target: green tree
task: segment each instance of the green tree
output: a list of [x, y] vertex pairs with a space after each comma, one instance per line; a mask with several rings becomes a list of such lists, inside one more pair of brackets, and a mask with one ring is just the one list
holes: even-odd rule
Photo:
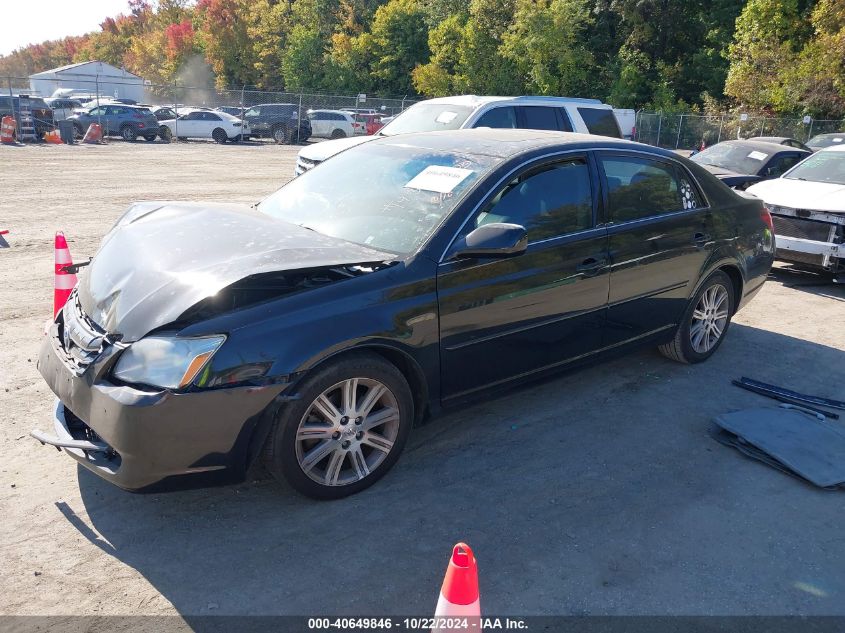
[[589, 78], [594, 71], [594, 60], [585, 43], [586, 28], [593, 22], [588, 0], [517, 0], [513, 21], [503, 37], [500, 51], [504, 58], [511, 61], [518, 71], [528, 92], [544, 95], [587, 95]]

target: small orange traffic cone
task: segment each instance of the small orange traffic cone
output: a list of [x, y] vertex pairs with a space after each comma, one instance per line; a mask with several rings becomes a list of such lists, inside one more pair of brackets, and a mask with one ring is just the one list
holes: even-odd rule
[[432, 633], [451, 631], [452, 627], [440, 626], [447, 624], [441, 619], [458, 618], [467, 621], [470, 630], [480, 628], [480, 603], [476, 560], [470, 547], [464, 543], [458, 543], [454, 547], [445, 575], [435, 613], [435, 625], [432, 629]]
[[65, 304], [72, 290], [77, 282], [77, 278], [76, 274], [68, 272], [63, 269], [67, 266], [72, 264], [72, 260], [67, 243], [66, 239], [63, 232], [57, 232], [55, 236], [55, 272], [54, 295], [54, 320], [59, 312]]
[[59, 134], [58, 130], [52, 130], [45, 133], [43, 137], [44, 142], [48, 144], [63, 144]]
[[82, 143], [100, 143], [103, 137], [102, 128], [101, 124], [95, 123], [91, 123], [83, 138]]

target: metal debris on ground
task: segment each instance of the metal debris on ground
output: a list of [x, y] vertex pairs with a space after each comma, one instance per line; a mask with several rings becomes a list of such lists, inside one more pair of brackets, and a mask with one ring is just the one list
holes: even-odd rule
[[777, 408], [756, 408], [719, 415], [714, 421], [718, 428], [713, 435], [716, 440], [780, 470], [806, 480], [821, 488], [834, 489], [845, 487], [845, 426], [830, 421], [821, 414], [787, 404]]

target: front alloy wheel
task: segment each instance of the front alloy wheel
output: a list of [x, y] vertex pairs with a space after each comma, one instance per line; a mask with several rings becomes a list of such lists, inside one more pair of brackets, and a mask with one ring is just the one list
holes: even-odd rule
[[361, 378], [350, 378], [331, 387], [318, 396], [300, 421], [296, 437], [296, 455], [299, 466], [308, 477], [319, 484], [327, 486], [342, 486], [361, 481], [380, 466], [391, 452], [397, 438], [400, 423], [399, 408], [395, 397], [385, 385], [376, 380]]
[[413, 418], [413, 400], [406, 380], [396, 367], [377, 355], [368, 353], [356, 353], [331, 363], [303, 381], [297, 390], [301, 397], [282, 408], [268, 442], [268, 468], [275, 477], [284, 479], [303, 494], [320, 499], [333, 499], [353, 494], [371, 485], [387, 472], [397, 460], [409, 433]]

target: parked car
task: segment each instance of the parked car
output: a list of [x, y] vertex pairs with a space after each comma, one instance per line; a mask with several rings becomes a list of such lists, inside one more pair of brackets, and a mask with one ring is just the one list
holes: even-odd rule
[[177, 110], [170, 106], [154, 106], [150, 108], [150, 109], [153, 114], [159, 122], [160, 121], [171, 120], [177, 118]]
[[785, 173], [782, 177], [757, 184], [749, 188], [748, 192], [761, 198], [772, 215], [777, 236], [777, 258], [785, 261], [814, 266], [841, 276], [845, 273], [845, 145], [836, 145], [820, 150]]
[[837, 132], [833, 133], [819, 134], [810, 139], [807, 143], [807, 146], [813, 151], [841, 144], [845, 144], [845, 132]]
[[120, 136], [127, 141], [134, 141], [140, 136], [149, 141], [154, 141], [159, 133], [159, 121], [148, 108], [136, 106], [119, 104], [109, 104], [96, 107], [84, 113], [76, 113], [68, 117], [74, 124], [74, 129], [77, 136], [82, 137], [91, 123], [99, 123], [103, 128], [103, 136]]
[[236, 106], [220, 106], [215, 108], [215, 110], [224, 112], [240, 119], [247, 109], [242, 107]]
[[271, 138], [278, 143], [284, 143], [305, 142], [312, 134], [312, 129], [307, 117], [301, 116], [298, 107], [293, 104], [260, 104], [251, 107], [244, 113], [244, 119], [249, 125], [253, 136]]
[[10, 115], [15, 117], [18, 130], [21, 126], [20, 107], [22, 98], [29, 103], [31, 113], [36, 137], [41, 139], [46, 132], [52, 130], [54, 127], [53, 111], [42, 98], [28, 95], [0, 95], [0, 117]]
[[777, 144], [803, 150], [811, 153], [813, 150], [799, 140], [789, 137], [767, 136], [750, 137], [748, 140], [754, 141], [758, 141]]
[[270, 472], [313, 498], [337, 498], [360, 491], [384, 475], [397, 460], [414, 423], [453, 404], [500, 393], [503, 388], [628, 347], [656, 344], [670, 358], [690, 364], [706, 360], [723, 344], [732, 316], [760, 290], [772, 265], [774, 242], [769, 214], [758, 199], [732, 191], [699, 166], [669, 151], [621, 140], [543, 131], [484, 129], [387, 136], [351, 149], [289, 183], [256, 206], [146, 201], [131, 206], [111, 229], [42, 343], [37, 367], [57, 397], [53, 433], [33, 432], [40, 441], [63, 448], [85, 468], [123, 488], [139, 490], [183, 474], [238, 480], [255, 459], [266, 458]]
[[170, 140], [175, 135], [181, 140], [192, 138], [212, 139], [216, 142], [221, 144], [227, 141], [237, 141], [247, 137], [251, 132], [248, 123], [244, 123], [238, 118], [224, 112], [203, 110], [193, 110], [181, 115], [176, 119], [164, 120], [160, 122], [160, 136], [166, 140]]
[[329, 138], [336, 139], [351, 136], [355, 133], [354, 125], [355, 121], [353, 115], [347, 112], [336, 110], [309, 110], [306, 114], [308, 120], [311, 126], [311, 136], [315, 138]]
[[793, 166], [812, 153], [808, 150], [802, 150], [778, 144], [751, 140], [728, 140], [709, 147], [691, 156], [691, 160], [701, 165], [730, 187], [742, 189], [762, 180], [779, 177]]
[[353, 116], [356, 124], [355, 129], [355, 134], [366, 135], [373, 135], [379, 131], [383, 126], [381, 119], [381, 114], [375, 113], [355, 113]]
[[82, 105], [80, 101], [74, 99], [62, 98], [48, 98], [43, 101], [52, 109], [54, 122], [58, 122], [66, 119], [77, 111], [82, 109]]
[[527, 128], [545, 130], [574, 131], [621, 138], [621, 134], [611, 107], [597, 100], [554, 97], [498, 97], [466, 95], [425, 100], [412, 105], [374, 135], [335, 140], [308, 146], [299, 151], [294, 175], [300, 174], [345, 149], [380, 137], [406, 133], [486, 127], [497, 128]]

